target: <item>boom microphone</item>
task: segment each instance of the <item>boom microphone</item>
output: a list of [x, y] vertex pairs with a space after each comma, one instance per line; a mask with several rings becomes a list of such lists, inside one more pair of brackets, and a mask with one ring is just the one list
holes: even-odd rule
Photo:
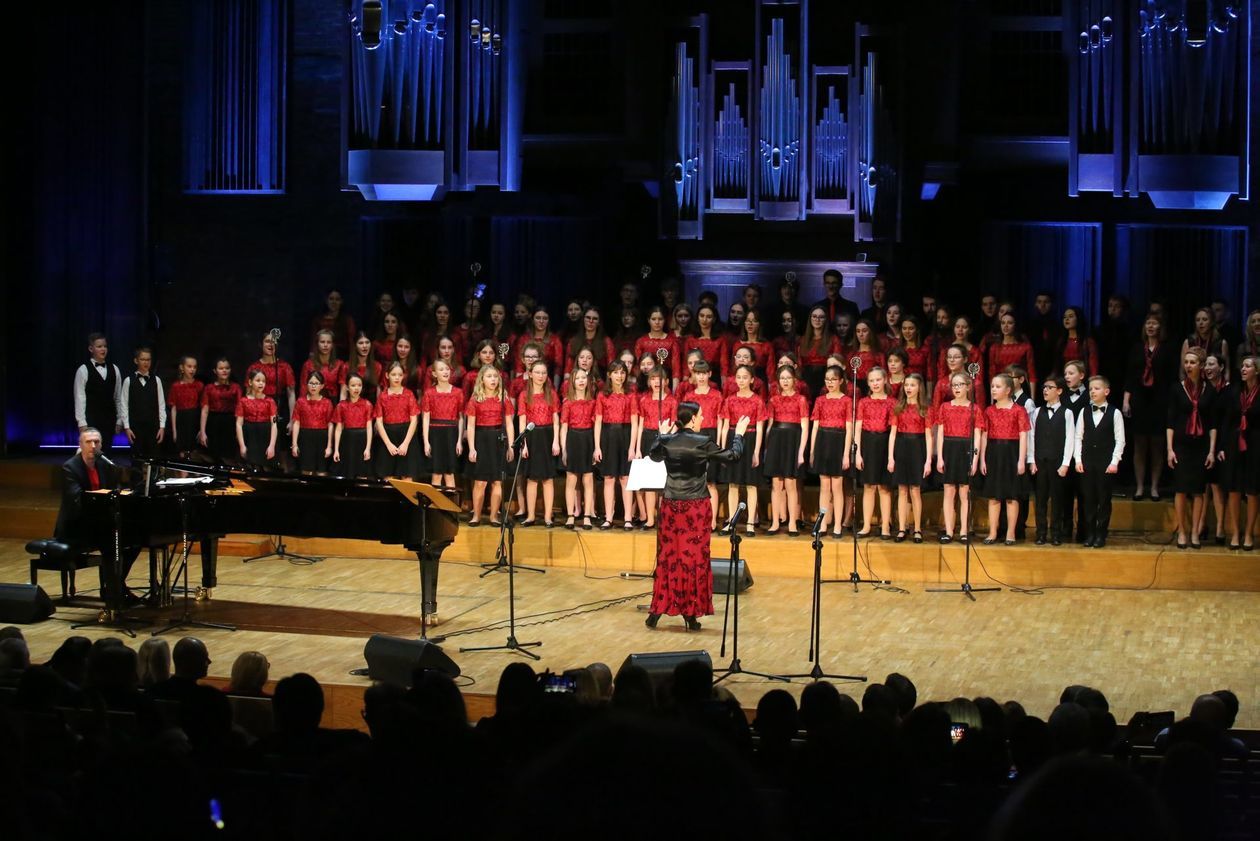
[[525, 436], [529, 432], [534, 430], [537, 425], [533, 422], [529, 422], [521, 431], [517, 436], [514, 445], [519, 443]]
[[733, 530], [738, 520], [745, 510], [746, 510], [747, 506], [745, 502], [741, 501], [738, 505], [736, 510], [726, 526], [727, 531]]
[[822, 524], [827, 514], [827, 508], [820, 508], [817, 518], [811, 532], [812, 537], [816, 538], [819, 536]]

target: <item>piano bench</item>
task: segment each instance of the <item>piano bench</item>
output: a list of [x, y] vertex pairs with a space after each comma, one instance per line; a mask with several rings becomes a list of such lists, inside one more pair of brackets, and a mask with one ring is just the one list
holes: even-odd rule
[[60, 572], [62, 593], [60, 601], [65, 602], [76, 596], [75, 575], [78, 570], [91, 567], [100, 567], [101, 557], [54, 539], [30, 541], [26, 546], [26, 551], [35, 556], [30, 559], [30, 584], [36, 585], [39, 570]]

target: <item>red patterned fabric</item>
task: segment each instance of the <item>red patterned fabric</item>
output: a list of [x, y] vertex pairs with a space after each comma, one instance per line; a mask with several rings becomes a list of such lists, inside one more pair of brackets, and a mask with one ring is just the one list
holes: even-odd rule
[[200, 407], [204, 387], [203, 383], [197, 380], [188, 382], [178, 381], [172, 384], [167, 394], [167, 401], [168, 405], [180, 411], [187, 411]]
[[[951, 375], [938, 380], [933, 390], [933, 405], [937, 407], [953, 401], [953, 393], [950, 383]], [[987, 404], [987, 389], [983, 388], [975, 389], [973, 383], [973, 399], [982, 411]], [[977, 383], [983, 382], [978, 379]]]
[[558, 400], [553, 391], [552, 395], [532, 394], [527, 405], [525, 392], [521, 394], [517, 401], [517, 414], [522, 417], [524, 425], [532, 422], [538, 427], [548, 426], [552, 425], [555, 415], [559, 412]]
[[899, 433], [924, 433], [928, 427], [935, 425], [935, 413], [930, 408], [926, 416], [921, 416], [916, 406], [907, 405], [901, 413], [892, 413], [891, 424], [897, 428]]
[[802, 336], [798, 345], [798, 361], [801, 366], [824, 366], [828, 357], [834, 354], [839, 354], [841, 350], [840, 344], [836, 336], [831, 336], [829, 342], [823, 343], [808, 342]]
[[344, 382], [349, 368], [343, 360], [338, 360], [331, 365], [321, 365], [317, 368], [312, 360], [308, 359], [301, 368], [302, 397], [306, 392], [305, 385], [309, 380], [311, 373], [317, 370], [325, 378], [321, 391], [323, 395], [331, 400], [339, 399], [341, 386]]
[[1099, 368], [1099, 362], [1096, 344], [1092, 338], [1087, 338], [1083, 341], [1078, 337], [1065, 337], [1060, 365], [1064, 366], [1071, 361], [1080, 360], [1086, 363], [1088, 377], [1097, 375]]
[[202, 406], [209, 408], [211, 412], [228, 413], [235, 413], [238, 402], [242, 397], [242, 391], [240, 385], [235, 383], [222, 384], [214, 383], [206, 386], [202, 393]]
[[700, 405], [703, 416], [701, 428], [708, 429], [717, 427], [719, 418], [721, 416], [723, 399], [721, 394], [711, 386], [706, 394], [700, 394], [693, 390], [685, 399]]
[[[600, 347], [598, 342], [589, 342], [592, 346], [596, 364], [601, 370], [606, 371], [611, 362], [615, 359], [616, 352], [615, 347], [611, 339], [605, 336]], [[575, 366], [575, 359], [576, 353], [570, 354], [566, 352], [564, 363], [564, 374], [570, 374]], [[583, 343], [588, 343], [584, 339], [575, 345], [571, 340], [570, 345], [579, 349]]]
[[1013, 404], [1008, 408], [1000, 408], [994, 405], [987, 407], [985, 411], [985, 426], [990, 440], [1018, 440], [1021, 434], [1028, 432], [1031, 427], [1027, 412], [1023, 407], [1017, 404]]
[[375, 417], [380, 419], [386, 424], [392, 424], [407, 423], [418, 414], [418, 407], [414, 393], [407, 389], [396, 394], [384, 391], [378, 395]]
[[895, 404], [892, 399], [876, 399], [867, 397], [860, 400], [858, 406], [858, 421], [862, 426], [863, 430], [869, 432], [885, 432], [890, 429], [892, 410]]
[[652, 396], [649, 391], [638, 395], [639, 407], [639, 415], [643, 420], [645, 428], [652, 430], [659, 430], [659, 425], [662, 417], [676, 422], [677, 416], [678, 400], [671, 395], [666, 394], [659, 400]]
[[279, 379], [279, 389], [282, 393], [295, 386], [295, 378], [293, 369], [287, 362], [280, 360], [274, 363], [259, 360], [254, 362], [247, 368], [245, 380], [247, 383], [256, 371], [262, 371], [266, 379], [264, 390], [265, 396], [274, 398], [277, 392], [275, 380]]
[[295, 402], [293, 420], [299, 424], [302, 429], [310, 429], [328, 426], [332, 422], [333, 404], [326, 397], [322, 397], [318, 400], [314, 401], [304, 398]]
[[465, 405], [465, 399], [461, 391], [453, 387], [447, 392], [442, 392], [435, 388], [424, 391], [419, 410], [430, 414], [430, 422], [438, 421], [450, 423], [457, 423]]
[[799, 393], [788, 395], [780, 394], [775, 395], [770, 399], [767, 412], [767, 418], [773, 422], [779, 422], [799, 424], [802, 419], [809, 416], [809, 406], [806, 397]]
[[908, 356], [909, 360], [905, 368], [905, 374], [918, 373], [926, 379], [930, 379], [929, 373], [930, 367], [930, 350], [923, 346], [912, 348], [902, 346], [903, 352]]
[[729, 370], [733, 372], [735, 368], [734, 353], [741, 348], [747, 348], [752, 351], [755, 367], [762, 371], [772, 370], [772, 361], [771, 357], [774, 351], [772, 342], [768, 341], [755, 342], [736, 340], [732, 340], [729, 346]]
[[708, 496], [693, 500], [663, 500], [658, 521], [658, 560], [650, 609], [653, 614], [696, 616], [713, 614], [712, 577], [710, 554], [710, 528], [712, 512]]
[[395, 340], [374, 340], [372, 343], [372, 349], [376, 358], [383, 366], [388, 364], [394, 359], [394, 354]]
[[935, 421], [941, 428], [945, 437], [968, 438], [970, 429], [983, 430], [985, 414], [982, 408], [977, 405], [974, 409], [971, 405], [959, 406], [951, 402], [936, 407]]
[[474, 420], [470, 422], [477, 427], [497, 427], [503, 424], [504, 419], [511, 416], [514, 408], [512, 402], [507, 400], [500, 400], [497, 395], [479, 401], [474, 398], [469, 399], [465, 408], [465, 414]]
[[[643, 355], [649, 353], [653, 355], [672, 378], [679, 378], [685, 361], [680, 350], [680, 344], [676, 337], [667, 334], [662, 338], [654, 338], [649, 335], [640, 336], [635, 342], [633, 348], [636, 360], [641, 359]], [[661, 348], [668, 352], [664, 363], [660, 363], [658, 352]]]
[[1015, 365], [1022, 367], [1027, 371], [1029, 381], [1034, 382], [1038, 380], [1037, 374], [1035, 369], [1034, 356], [1031, 345], [1025, 341], [1016, 342], [1011, 344], [1004, 344], [1000, 341], [996, 341], [988, 347], [988, 370], [990, 377], [1002, 373], [1008, 366]]
[[692, 350], [700, 350], [704, 358], [717, 374], [724, 378], [728, 375], [730, 370], [727, 349], [727, 337], [722, 336], [715, 338], [689, 337], [684, 341], [682, 365], [685, 369], [686, 357]]
[[855, 355], [861, 359], [861, 364], [857, 372], [858, 379], [860, 383], [865, 383], [867, 376], [872, 368], [877, 367], [886, 367], [886, 361], [885, 356], [882, 352], [861, 350], [857, 351]]
[[[738, 392], [738, 385], [733, 376], [725, 379], [721, 388], [724, 398], [728, 398]], [[750, 386], [750, 390], [756, 395], [763, 398], [766, 392], [765, 384], [762, 378], [754, 376], [753, 380]]]
[[[972, 345], [968, 351], [964, 363], [964, 368], [973, 363], [980, 366], [980, 373], [976, 376], [979, 381], [984, 381], [983, 373], [984, 353], [978, 346]], [[949, 373], [946, 358], [946, 354], [951, 344], [945, 344], [940, 351], [937, 362], [937, 380], [946, 379]]]
[[374, 406], [368, 400], [361, 398], [356, 401], [348, 399], [336, 405], [333, 417], [334, 422], [343, 425], [348, 429], [362, 429], [368, 426], [374, 414]]
[[841, 395], [837, 398], [828, 396], [820, 396], [814, 403], [811, 419], [824, 428], [845, 428], [852, 418], [853, 407], [851, 398], [847, 395]]
[[751, 425], [766, 419], [766, 407], [764, 401], [756, 394], [745, 398], [736, 394], [725, 399], [721, 410], [721, 417], [734, 424], [742, 417], [748, 417]]
[[561, 424], [568, 424], [570, 429], [588, 429], [593, 428], [596, 405], [596, 401], [592, 399], [580, 399], [576, 400], [565, 400], [561, 409]]
[[630, 423], [632, 417], [638, 417], [638, 405], [634, 395], [627, 393], [618, 394], [601, 392], [596, 401], [596, 414], [606, 424], [617, 424]]
[[237, 402], [234, 415], [248, 422], [268, 422], [276, 416], [276, 406], [275, 401], [267, 397], [261, 398], [243, 397]]
[[565, 354], [563, 342], [559, 336], [550, 333], [545, 337], [535, 337], [528, 333], [517, 337], [512, 352], [514, 363], [514, 372], [523, 374], [523, 363], [521, 359], [521, 352], [526, 344], [533, 342], [543, 347], [543, 354], [542, 358], [548, 365], [550, 374], [555, 375], [565, 368], [564, 359]]

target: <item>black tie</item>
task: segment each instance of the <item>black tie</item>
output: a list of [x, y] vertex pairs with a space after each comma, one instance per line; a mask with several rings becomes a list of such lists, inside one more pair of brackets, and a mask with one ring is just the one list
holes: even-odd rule
[[1093, 410], [1096, 414], [1105, 411], [1105, 407], [1093, 406]]
[[1055, 412], [1054, 408], [1048, 408], [1048, 416], [1051, 420], [1053, 418], [1054, 410]]

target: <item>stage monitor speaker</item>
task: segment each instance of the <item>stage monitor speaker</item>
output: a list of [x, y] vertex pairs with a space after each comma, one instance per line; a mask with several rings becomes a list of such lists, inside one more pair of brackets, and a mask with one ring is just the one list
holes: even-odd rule
[[712, 667], [712, 661], [708, 652], [704, 650], [689, 651], [634, 653], [630, 654], [619, 668], [623, 669], [627, 666], [634, 665], [644, 668], [647, 672], [654, 686], [666, 679], [672, 677], [675, 668], [680, 663], [692, 660], [700, 660]]
[[53, 615], [54, 607], [50, 598], [41, 586], [28, 584], [0, 584], [0, 622], [23, 624], [30, 624], [42, 621]]
[[[728, 591], [732, 577], [730, 573], [732, 564], [729, 558], [716, 558], [711, 560], [711, 565], [713, 576], [713, 593], [725, 595]], [[753, 583], [753, 579], [747, 565], [746, 560], [741, 558], [737, 564], [737, 570], [738, 592], [742, 593], [751, 587]]]
[[424, 639], [416, 640], [376, 634], [369, 639], [365, 647], [364, 656], [368, 666], [368, 675], [374, 680], [397, 684], [406, 687], [411, 687], [413, 671], [418, 668], [439, 670], [453, 678], [460, 677], [461, 671], [457, 664], [438, 646]]

